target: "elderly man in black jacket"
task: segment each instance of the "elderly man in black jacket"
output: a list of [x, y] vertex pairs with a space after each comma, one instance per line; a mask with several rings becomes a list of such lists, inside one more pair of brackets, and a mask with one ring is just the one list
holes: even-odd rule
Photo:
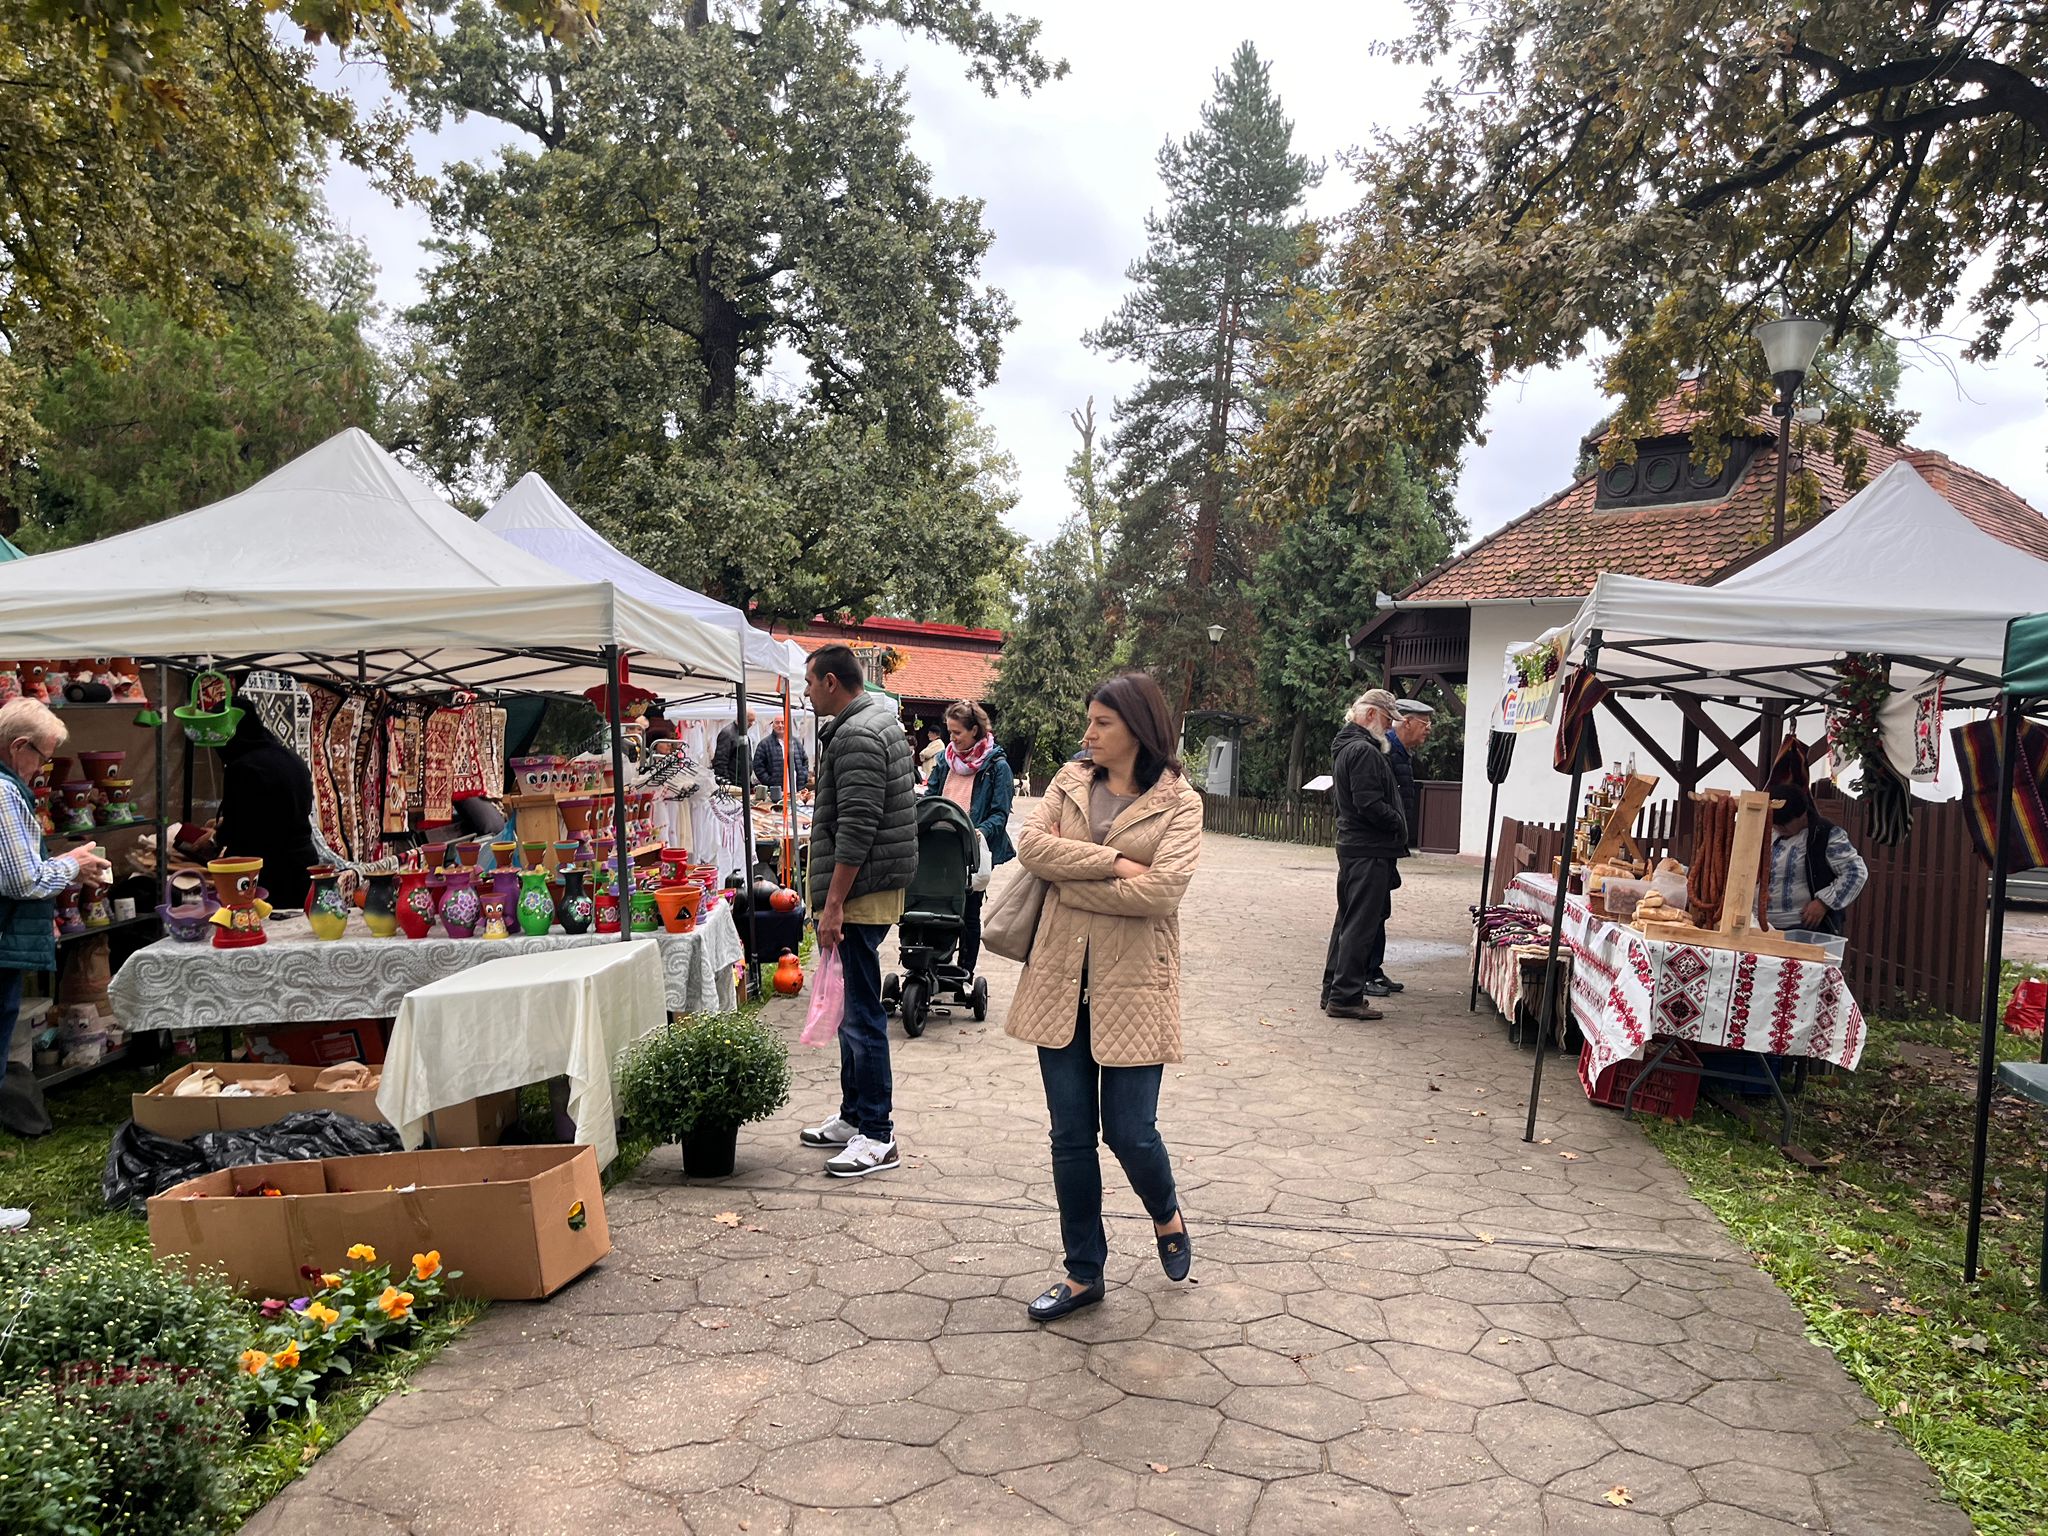
[[917, 862], [914, 769], [909, 742], [887, 698], [867, 691], [859, 660], [846, 645], [828, 645], [813, 653], [807, 665], [807, 693], [821, 722], [809, 870], [810, 891], [820, 949], [837, 951], [845, 979], [845, 1003], [839, 1032], [842, 1100], [838, 1114], [800, 1133], [804, 1145], [837, 1150], [824, 1167], [833, 1177], [859, 1177], [900, 1166], [893, 1130], [893, 1083], [878, 950], [890, 926], [900, 919]]
[[1332, 792], [1337, 812], [1338, 908], [1328, 949], [1322, 987], [1322, 1010], [1333, 1019], [1373, 1020], [1384, 1016], [1365, 1001], [1375, 954], [1383, 953], [1384, 931], [1396, 878], [1395, 861], [1407, 851], [1408, 831], [1385, 741], [1398, 701], [1385, 689], [1364, 692], [1352, 705], [1349, 721], [1335, 738]]

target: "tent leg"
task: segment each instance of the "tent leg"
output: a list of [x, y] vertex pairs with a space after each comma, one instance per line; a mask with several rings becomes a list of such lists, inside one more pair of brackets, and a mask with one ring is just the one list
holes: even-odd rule
[[[1552, 930], [1546, 962], [1524, 1141], [1534, 1142], [1547, 1042], [1553, 1024], [1557, 991], [1559, 954], [1572, 860], [1574, 830], [1577, 819], [1583, 775], [1575, 753], [1563, 830], [1552, 922]], [[1601, 630], [1589, 631], [1584, 667], [1589, 670], [1596, 665], [1602, 642]], [[1558, 730], [1565, 730], [1565, 722], [1560, 718]]]
[[[1485, 850], [1482, 865], [1482, 876], [1476, 906], [1481, 913], [1487, 905], [1497, 832], [1497, 808], [1500, 785], [1492, 784], [1490, 791]], [[1482, 937], [1479, 931], [1478, 919], [1475, 913], [1474, 932], [1474, 951], [1468, 1012], [1475, 1011], [1478, 992]]]
[[2008, 832], [2018, 753], [2020, 712], [2018, 701], [2009, 697], [2004, 702], [1996, 839], [1988, 926], [1983, 1020], [1974, 1121], [1970, 1200], [1966, 1233], [1965, 1283], [1973, 1283], [1977, 1277], [1991, 1101], [1995, 1089], [2009, 846]]
[[761, 970], [757, 915], [752, 893], [756, 856], [751, 808], [751, 744], [747, 738], [748, 705], [746, 685], [744, 681], [736, 685], [737, 729], [741, 745], [736, 761], [738, 785], [742, 801], [743, 851], [742, 891], [746, 898], [748, 918], [748, 931], [746, 947], [748, 995], [750, 999], [759, 996]]
[[625, 762], [623, 744], [623, 702], [622, 655], [619, 646], [609, 644], [602, 649], [608, 680], [607, 699], [607, 722], [609, 727], [614, 785], [613, 824], [621, 942], [631, 941], [632, 854], [626, 816]]

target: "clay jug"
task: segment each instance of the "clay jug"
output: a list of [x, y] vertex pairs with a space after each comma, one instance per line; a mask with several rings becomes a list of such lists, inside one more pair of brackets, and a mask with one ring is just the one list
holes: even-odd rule
[[474, 873], [465, 868], [449, 871], [446, 876], [446, 891], [441, 908], [441, 920], [449, 938], [466, 939], [473, 937], [481, 910], [480, 898], [474, 886]]
[[422, 869], [406, 870], [397, 880], [396, 922], [407, 938], [416, 940], [425, 938], [433, 925], [436, 915], [434, 895], [428, 888], [429, 874]]
[[804, 974], [796, 955], [788, 950], [784, 950], [774, 972], [773, 985], [778, 994], [786, 996], [796, 996], [804, 985]]
[[565, 865], [560, 870], [564, 885], [564, 893], [558, 909], [558, 918], [565, 934], [578, 935], [589, 932], [594, 916], [594, 905], [585, 885], [586, 871], [573, 865]]
[[544, 936], [550, 931], [554, 918], [554, 901], [550, 894], [545, 870], [536, 866], [521, 874], [516, 908], [518, 925], [522, 933], [528, 936]]
[[316, 938], [325, 941], [338, 940], [344, 935], [347, 922], [347, 904], [338, 889], [338, 872], [334, 867], [322, 865], [307, 870], [310, 886], [305, 909]]
[[399, 877], [395, 872], [385, 872], [367, 876], [362, 903], [365, 922], [372, 936], [382, 938], [394, 937], [398, 927], [397, 908]]

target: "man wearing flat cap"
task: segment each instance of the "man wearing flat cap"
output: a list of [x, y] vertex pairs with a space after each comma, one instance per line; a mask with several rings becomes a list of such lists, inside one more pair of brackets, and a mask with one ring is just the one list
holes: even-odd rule
[[1385, 926], [1396, 876], [1395, 861], [1407, 851], [1409, 831], [1385, 745], [1398, 702], [1388, 690], [1374, 689], [1361, 694], [1351, 707], [1348, 721], [1333, 742], [1332, 792], [1336, 810], [1336, 850], [1338, 857], [1338, 908], [1330, 941], [1322, 987], [1322, 1009], [1331, 1018], [1369, 1020], [1384, 1017], [1366, 1002], [1376, 954], [1384, 954]]
[[[1387, 754], [1406, 824], [1405, 855], [1413, 852], [1419, 837], [1420, 797], [1414, 773], [1412, 749], [1419, 748], [1433, 724], [1434, 709], [1417, 699], [1400, 698], [1394, 703], [1393, 723], [1387, 739]], [[1368, 997], [1386, 997], [1404, 990], [1403, 984], [1388, 977], [1384, 969], [1384, 926], [1377, 942], [1367, 957], [1369, 972], [1365, 990]], [[1401, 880], [1397, 869], [1391, 882], [1394, 889], [1400, 888]]]

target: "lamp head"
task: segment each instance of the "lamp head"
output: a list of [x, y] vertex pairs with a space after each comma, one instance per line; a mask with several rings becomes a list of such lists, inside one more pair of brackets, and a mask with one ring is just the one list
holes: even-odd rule
[[1768, 370], [1781, 393], [1788, 396], [1796, 391], [1811, 367], [1815, 356], [1829, 328], [1826, 321], [1806, 317], [1790, 316], [1757, 324], [1752, 333], [1763, 349]]
[[1220, 623], [1212, 623], [1207, 628], [1208, 637], [1212, 645], [1220, 644], [1224, 631], [1224, 626]]

